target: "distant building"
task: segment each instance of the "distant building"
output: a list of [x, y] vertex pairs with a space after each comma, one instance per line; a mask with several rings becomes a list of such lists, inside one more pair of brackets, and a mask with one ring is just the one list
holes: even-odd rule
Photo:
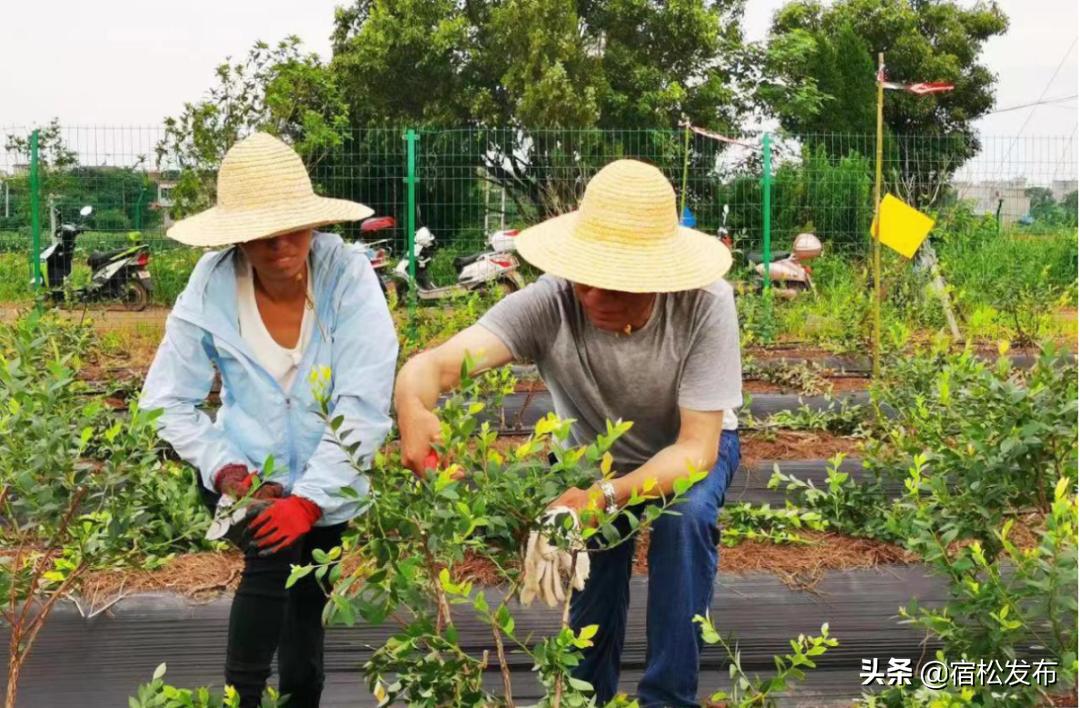
[[1051, 189], [1054, 199], [1058, 201], [1062, 200], [1070, 194], [1078, 191], [1078, 180], [1074, 179], [1064, 179], [1060, 180], [1052, 180]]
[[1005, 225], [1015, 223], [1030, 212], [1030, 198], [1024, 194], [1029, 185], [1023, 177], [1010, 180], [1004, 180], [976, 182], [957, 182], [953, 184], [958, 200], [970, 203], [976, 214], [997, 214], [1000, 205], [1001, 224]]
[[147, 176], [156, 186], [157, 191], [156, 198], [150, 207], [162, 211], [162, 224], [165, 229], [170, 228], [174, 222], [171, 216], [171, 208], [173, 204], [173, 191], [176, 187], [178, 175], [173, 171], [148, 172]]

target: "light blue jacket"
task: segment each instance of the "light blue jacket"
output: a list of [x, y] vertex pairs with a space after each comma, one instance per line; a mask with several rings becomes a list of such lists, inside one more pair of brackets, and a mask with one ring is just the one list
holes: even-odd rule
[[[257, 361], [239, 332], [234, 247], [204, 255], [199, 261], [167, 320], [165, 335], [145, 381], [140, 404], [143, 409], [163, 409], [158, 430], [182, 458], [198, 468], [204, 485], [212, 490], [212, 476], [225, 465], [235, 462], [259, 470], [269, 454], [275, 459], [271, 480], [314, 502], [324, 511], [318, 525], [330, 525], [348, 520], [359, 513], [360, 505], [338, 493], [347, 484], [365, 498], [369, 480], [356, 472], [318, 415], [309, 377], [312, 371], [327, 366], [332, 374], [328, 386], [333, 415], [345, 417], [339, 432], [355, 431], [349, 442], [361, 442], [357, 452], [366, 468], [392, 426], [389, 411], [398, 345], [393, 323], [374, 271], [364, 254], [346, 247], [337, 235], [316, 232], [311, 245], [311, 282], [317, 319], [292, 386], [285, 391]], [[208, 396], [216, 368], [221, 374], [221, 408], [214, 421], [198, 408]]]

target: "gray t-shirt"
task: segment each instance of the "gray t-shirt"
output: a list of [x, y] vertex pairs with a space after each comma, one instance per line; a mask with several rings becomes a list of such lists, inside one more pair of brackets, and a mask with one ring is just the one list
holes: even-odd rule
[[724, 429], [737, 428], [736, 408], [743, 404], [738, 324], [732, 287], [722, 280], [698, 290], [658, 294], [647, 325], [629, 335], [601, 330], [591, 324], [577, 300], [571, 282], [546, 274], [536, 282], [498, 302], [478, 322], [498, 337], [518, 360], [533, 360], [551, 393], [558, 416], [576, 419], [571, 435], [577, 444], [587, 444], [606, 430], [605, 420], [633, 420], [634, 426], [618, 440], [612, 450], [617, 472], [630, 472], [677, 439], [680, 426], [679, 407], [701, 411], [725, 411]]

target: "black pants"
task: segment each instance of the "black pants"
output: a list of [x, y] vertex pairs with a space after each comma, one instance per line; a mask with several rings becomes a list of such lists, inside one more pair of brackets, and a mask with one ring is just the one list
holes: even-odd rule
[[[246, 551], [243, 573], [231, 607], [225, 670], [226, 683], [235, 687], [241, 697], [241, 708], [258, 707], [270, 673], [272, 658], [277, 650], [280, 693], [290, 695], [288, 705], [292, 708], [318, 707], [324, 682], [322, 613], [326, 599], [312, 573], [287, 590], [285, 584], [290, 572], [290, 564], [306, 564], [312, 562], [312, 549], [328, 550], [339, 544], [346, 525], [342, 524], [315, 528], [290, 547], [263, 559]], [[204, 501], [213, 508], [219, 496], [199, 485]]]

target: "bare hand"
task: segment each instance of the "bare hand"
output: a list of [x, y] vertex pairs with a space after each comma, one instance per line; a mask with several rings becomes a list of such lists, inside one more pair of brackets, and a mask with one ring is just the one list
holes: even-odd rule
[[438, 417], [430, 411], [421, 408], [405, 413], [399, 412], [399, 426], [401, 441], [401, 458], [403, 466], [411, 470], [419, 478], [424, 479], [426, 469], [432, 468], [431, 455], [433, 451], [433, 445], [441, 441], [441, 427]]
[[594, 525], [596, 521], [595, 514], [581, 514], [585, 511], [599, 511], [602, 506], [603, 495], [599, 489], [594, 486], [584, 490], [573, 487], [569, 488], [549, 504], [548, 508], [560, 506], [568, 507], [578, 513], [584, 524]]

